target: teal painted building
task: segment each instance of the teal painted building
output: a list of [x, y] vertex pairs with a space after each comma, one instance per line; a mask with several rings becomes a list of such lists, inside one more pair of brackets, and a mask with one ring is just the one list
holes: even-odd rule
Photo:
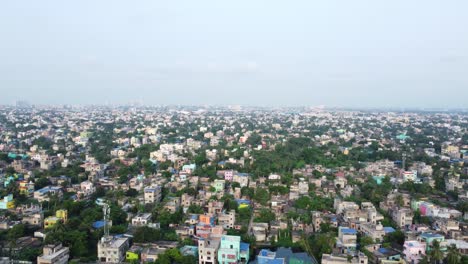
[[381, 185], [383, 180], [385, 177], [384, 175], [375, 175], [377, 176], [372, 176], [372, 177], [376, 182], [378, 185]]
[[423, 233], [419, 236], [419, 240], [426, 243], [426, 252], [430, 252], [432, 249], [433, 242], [437, 240], [440, 244], [441, 243], [441, 250], [443, 251], [447, 250], [447, 248], [442, 242], [446, 241], [445, 240], [445, 237], [442, 235], [434, 233]]
[[241, 242], [240, 236], [233, 236], [225, 235], [221, 237], [220, 246], [218, 252], [218, 261], [220, 264], [235, 263], [248, 263], [249, 259], [249, 244]]

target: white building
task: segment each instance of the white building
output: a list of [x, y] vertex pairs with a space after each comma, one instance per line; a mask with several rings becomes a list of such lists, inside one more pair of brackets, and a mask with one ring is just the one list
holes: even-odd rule
[[145, 226], [151, 223], [151, 214], [149, 213], [145, 213], [143, 214], [139, 214], [133, 218], [132, 219], [132, 225], [135, 226]]
[[98, 260], [102, 263], [120, 263], [125, 260], [126, 252], [129, 247], [129, 239], [124, 237], [120, 238], [111, 237], [107, 238], [103, 237], [98, 244]]
[[220, 244], [220, 237], [211, 237], [208, 239], [200, 239], [198, 242], [198, 248], [199, 262], [197, 263], [204, 264], [213, 264], [217, 263], [217, 259], [218, 251]]
[[37, 263], [40, 264], [64, 264], [68, 263], [69, 255], [69, 248], [67, 247], [63, 247], [61, 243], [57, 245], [48, 245], [44, 246], [43, 251], [43, 255], [37, 257]]

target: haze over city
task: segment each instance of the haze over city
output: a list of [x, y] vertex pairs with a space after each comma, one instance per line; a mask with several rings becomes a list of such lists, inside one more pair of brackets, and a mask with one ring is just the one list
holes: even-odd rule
[[468, 1], [373, 1], [369, 0], [355, 1], [200, 1], [81, 1], [73, 2], [51, 1], [10, 1], [3, 3], [0, 12], [0, 35], [2, 39], [0, 53], [0, 104], [13, 104], [18, 100], [25, 100], [35, 104], [122, 104], [138, 101], [148, 105], [175, 104], [197, 105], [208, 104], [220, 105], [227, 104], [280, 106], [321, 105], [344, 107], [394, 107], [465, 108], [468, 95], [468, 15]]
[[332, 264], [468, 264], [468, 1], [464, 0], [296, 0], [292, 1], [262, 0], [132, 0], [39, 0], [33, 1], [5, 1], [0, 6], [0, 264]]

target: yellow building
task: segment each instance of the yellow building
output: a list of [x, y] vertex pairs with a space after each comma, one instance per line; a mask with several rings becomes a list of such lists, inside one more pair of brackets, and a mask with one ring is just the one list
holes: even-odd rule
[[68, 211], [66, 210], [57, 210], [56, 213], [56, 217], [63, 219], [63, 222], [66, 223], [68, 218]]
[[138, 261], [140, 258], [140, 256], [142, 249], [141, 247], [133, 245], [126, 253], [126, 261], [132, 263], [138, 262]]
[[33, 194], [34, 192], [34, 183], [30, 182], [26, 181], [28, 180], [24, 180], [19, 182], [19, 188], [20, 194], [25, 194], [23, 195], [29, 196]]
[[44, 220], [44, 228], [47, 228], [45, 229], [52, 227], [59, 222], [66, 223], [68, 218], [68, 214], [67, 210], [58, 210], [57, 209], [56, 214], [57, 215], [48, 217]]
[[14, 195], [10, 194], [6, 196], [1, 200], [0, 201], [0, 209], [10, 209], [14, 208], [15, 204], [14, 201], [13, 196]]

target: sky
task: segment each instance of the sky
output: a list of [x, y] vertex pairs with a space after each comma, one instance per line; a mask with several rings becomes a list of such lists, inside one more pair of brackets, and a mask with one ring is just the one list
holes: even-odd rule
[[148, 105], [206, 105], [313, 106], [319, 105], [345, 107], [427, 107], [431, 108], [468, 107], [468, 0], [435, 1], [431, 0], [296, 0], [288, 1], [238, 0], [234, 1], [206, 0], [154, 0], [122, 1], [118, 0], [42, 1], [25, 1], [5, 1], [0, 4], [0, 104], [14, 104], [16, 100], [26, 100], [35, 104], [122, 104], [138, 102]]

